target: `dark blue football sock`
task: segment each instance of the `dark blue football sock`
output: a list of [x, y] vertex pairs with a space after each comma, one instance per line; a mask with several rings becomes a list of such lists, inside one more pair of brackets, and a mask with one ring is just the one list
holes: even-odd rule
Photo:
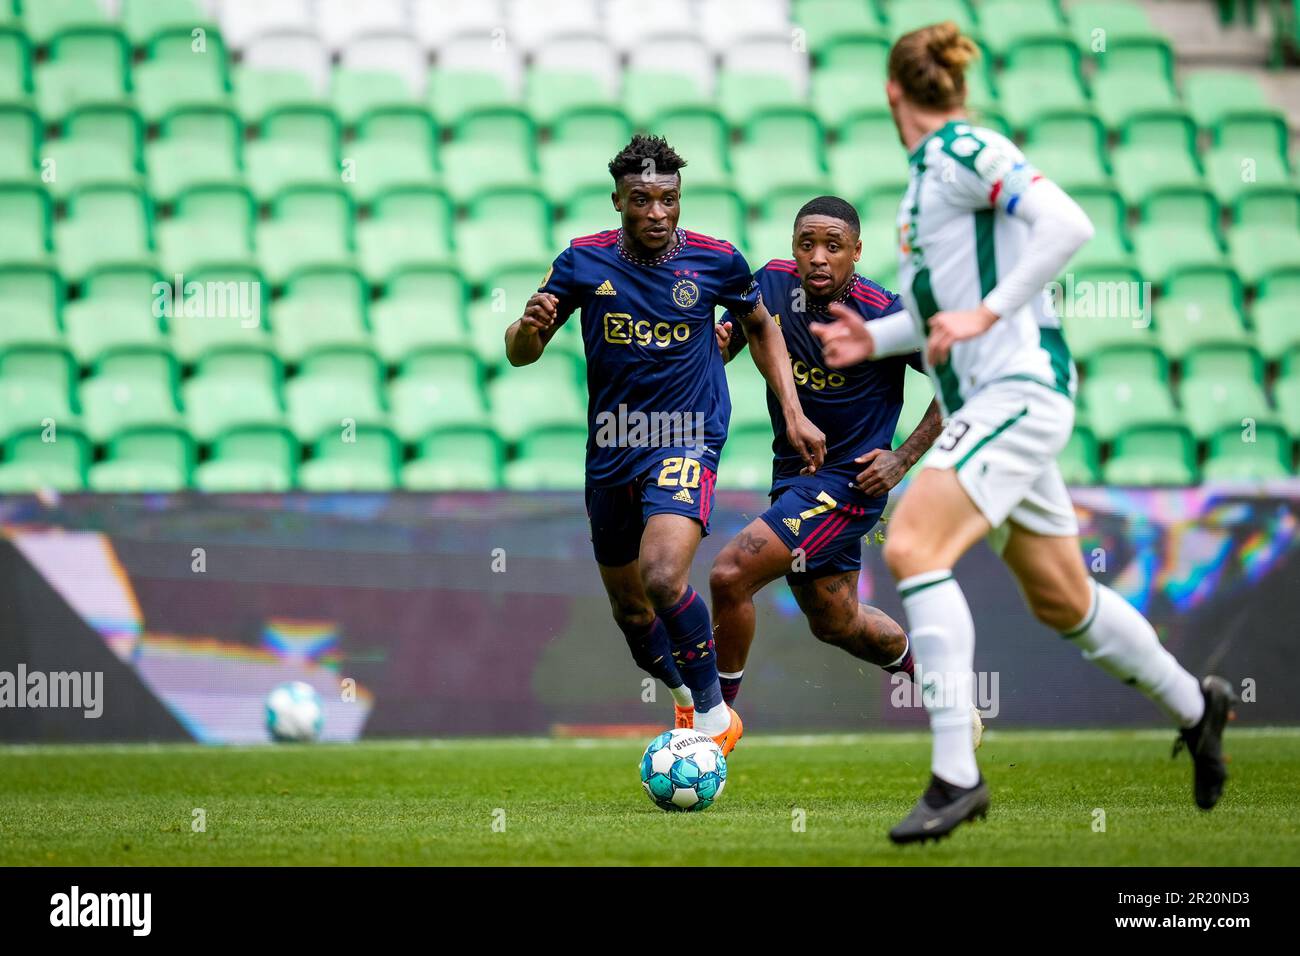
[[657, 614], [648, 627], [619, 624], [637, 666], [653, 677], [662, 681], [670, 689], [681, 687], [684, 681], [673, 660], [671, 643], [668, 632], [662, 619]]
[[697, 712], [706, 712], [723, 703], [716, 663], [710, 615], [704, 601], [689, 584], [681, 599], [673, 607], [658, 610], [671, 640], [672, 654], [681, 677], [691, 691]]

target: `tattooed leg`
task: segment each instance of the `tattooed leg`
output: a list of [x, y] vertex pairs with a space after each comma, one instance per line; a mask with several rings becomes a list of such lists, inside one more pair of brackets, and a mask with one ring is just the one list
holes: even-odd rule
[[794, 558], [791, 552], [762, 519], [755, 519], [727, 545], [715, 560], [710, 576], [715, 642], [719, 672], [725, 674], [743, 671], [755, 630], [754, 595], [770, 582], [790, 572]]
[[903, 627], [877, 608], [859, 603], [857, 599], [858, 571], [850, 571], [825, 577], [791, 588], [807, 618], [812, 632], [819, 640], [842, 648], [855, 657], [883, 667], [898, 661], [908, 649], [908, 641]]

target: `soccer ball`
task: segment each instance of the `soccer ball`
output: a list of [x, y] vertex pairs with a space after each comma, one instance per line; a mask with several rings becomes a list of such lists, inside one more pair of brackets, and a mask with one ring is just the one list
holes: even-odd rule
[[681, 728], [663, 732], [650, 742], [640, 762], [641, 783], [646, 793], [657, 806], [666, 811], [699, 811], [707, 809], [723, 792], [727, 774], [727, 763], [718, 745], [708, 736], [694, 730]]
[[295, 681], [276, 686], [268, 696], [266, 702], [266, 722], [268, 731], [274, 740], [282, 742], [302, 742], [316, 740], [321, 734], [323, 723], [323, 705], [320, 697], [313, 687], [304, 682]]

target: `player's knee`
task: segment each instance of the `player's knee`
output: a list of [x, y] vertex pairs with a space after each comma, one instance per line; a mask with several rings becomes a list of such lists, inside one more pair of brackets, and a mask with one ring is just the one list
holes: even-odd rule
[[724, 551], [715, 562], [710, 573], [710, 591], [715, 604], [740, 600], [745, 596], [746, 578], [743, 567], [728, 551]]
[[653, 608], [638, 601], [611, 598], [611, 608], [614, 620], [617, 626], [625, 632], [640, 633], [649, 628], [655, 617], [655, 612]]
[[821, 642], [837, 647], [845, 646], [853, 640], [853, 622], [847, 620], [841, 615], [825, 615], [815, 615], [809, 618], [809, 628], [814, 637]]
[[652, 605], [657, 608], [668, 608], [676, 604], [681, 598], [687, 584], [685, 575], [672, 568], [659, 565], [651, 565], [644, 568], [642, 574], [645, 591]]
[[926, 550], [922, 541], [915, 535], [903, 528], [891, 529], [887, 532], [882, 556], [896, 580], [901, 579], [926, 570]]

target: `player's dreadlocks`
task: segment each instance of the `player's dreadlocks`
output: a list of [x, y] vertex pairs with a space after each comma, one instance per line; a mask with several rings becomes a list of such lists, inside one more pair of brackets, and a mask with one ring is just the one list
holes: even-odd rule
[[651, 175], [666, 175], [677, 173], [686, 165], [686, 161], [661, 137], [636, 134], [629, 143], [609, 162], [608, 169], [616, 182], [629, 173], [639, 175], [647, 172]]
[[795, 218], [795, 229], [797, 230], [799, 221], [810, 215], [819, 215], [842, 220], [848, 225], [854, 235], [860, 235], [860, 222], [858, 214], [852, 204], [838, 197], [832, 196], [821, 196], [808, 201], [798, 212]]

